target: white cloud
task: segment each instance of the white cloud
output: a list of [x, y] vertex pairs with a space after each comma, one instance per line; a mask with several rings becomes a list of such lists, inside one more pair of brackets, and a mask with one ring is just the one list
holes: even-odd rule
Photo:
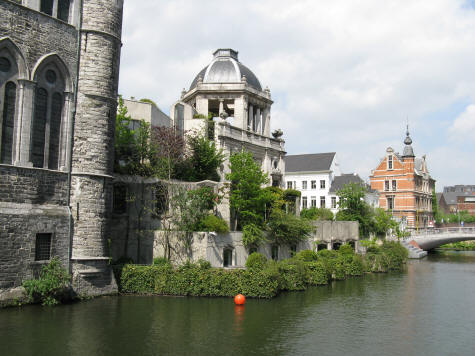
[[449, 130], [450, 138], [454, 141], [462, 141], [469, 144], [474, 141], [475, 137], [475, 104], [470, 104], [472, 105], [467, 106], [464, 112], [459, 115], [455, 120]]
[[[475, 67], [472, 62], [475, 57], [475, 12], [461, 0], [431, 0], [392, 1], [368, 0], [350, 2], [345, 0], [323, 1], [244, 0], [237, 2], [212, 0], [202, 1], [164, 1], [143, 0], [125, 2], [120, 90], [125, 96], [148, 97], [156, 101], [165, 112], [178, 97], [183, 87], [188, 88], [195, 75], [210, 61], [212, 51], [219, 47], [231, 47], [239, 51], [240, 60], [254, 71], [264, 86], [269, 85], [274, 101], [271, 126], [283, 128], [288, 153], [337, 151], [343, 168], [346, 172], [355, 171], [366, 178], [388, 146], [402, 151], [406, 119], [408, 115], [416, 153], [437, 152], [437, 146], [449, 147], [457, 144], [449, 139], [460, 128], [474, 122], [469, 116], [448, 110], [456, 103], [475, 103]], [[468, 168], [460, 168], [455, 177], [470, 185], [473, 181]], [[439, 172], [440, 160], [428, 153], [428, 161], [434, 172]], [[459, 152], [475, 153], [473, 141], [466, 141], [463, 149], [458, 147]], [[450, 126], [449, 135], [441, 128]]]

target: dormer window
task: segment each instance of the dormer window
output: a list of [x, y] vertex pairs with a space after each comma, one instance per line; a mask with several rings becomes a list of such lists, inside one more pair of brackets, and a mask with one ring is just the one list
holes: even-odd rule
[[388, 155], [388, 160], [387, 158], [388, 166], [388, 170], [392, 170], [393, 168], [393, 155]]

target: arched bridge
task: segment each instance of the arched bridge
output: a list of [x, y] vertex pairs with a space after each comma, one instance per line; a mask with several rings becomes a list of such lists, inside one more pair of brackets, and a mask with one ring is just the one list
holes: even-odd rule
[[406, 241], [415, 241], [420, 247], [422, 249], [426, 251], [440, 246], [444, 244], [471, 240], [475, 240], [475, 227], [451, 227], [447, 228], [437, 228], [417, 231], [413, 231], [410, 237], [407, 238]]

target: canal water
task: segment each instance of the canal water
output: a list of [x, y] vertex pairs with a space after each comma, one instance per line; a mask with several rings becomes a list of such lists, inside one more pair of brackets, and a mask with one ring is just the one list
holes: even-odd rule
[[475, 355], [475, 252], [444, 251], [432, 254], [422, 261], [409, 261], [405, 273], [374, 274], [309, 289], [304, 292], [285, 293], [272, 300], [247, 300], [245, 307], [235, 307], [231, 298], [193, 298], [125, 296], [100, 298], [86, 302], [52, 308], [37, 306], [29, 306], [0, 310], [0, 355], [287, 355]]

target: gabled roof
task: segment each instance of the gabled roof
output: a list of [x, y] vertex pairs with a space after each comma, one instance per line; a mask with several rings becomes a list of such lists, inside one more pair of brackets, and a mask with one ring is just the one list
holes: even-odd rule
[[333, 161], [336, 153], [334, 152], [330, 152], [328, 153], [305, 154], [297, 155], [288, 155], [284, 157], [285, 165], [286, 172], [311, 172], [326, 171], [330, 170]]
[[364, 186], [365, 182], [358, 176], [360, 175], [349, 173], [351, 174], [343, 174], [340, 176], [335, 176], [330, 188], [329, 192], [331, 193], [335, 193], [349, 183], [353, 183], [360, 184]]

